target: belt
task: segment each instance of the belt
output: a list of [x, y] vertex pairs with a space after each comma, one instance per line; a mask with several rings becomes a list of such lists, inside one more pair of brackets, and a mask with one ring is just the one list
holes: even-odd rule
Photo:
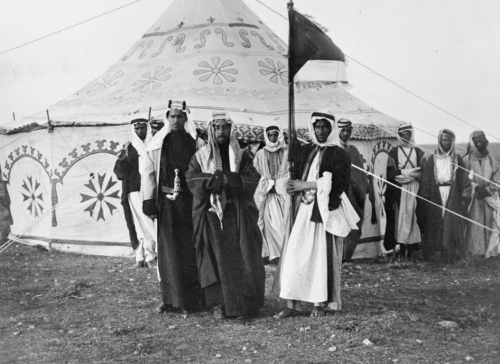
[[449, 184], [438, 184], [438, 187], [451, 187], [451, 183], [447, 183]]

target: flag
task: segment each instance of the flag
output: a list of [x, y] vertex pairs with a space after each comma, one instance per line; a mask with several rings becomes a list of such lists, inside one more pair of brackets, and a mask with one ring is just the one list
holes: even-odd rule
[[289, 38], [289, 77], [291, 81], [298, 72], [308, 61], [313, 60], [334, 61], [345, 62], [345, 57], [341, 49], [335, 45], [331, 39], [324, 32], [319, 26], [305, 16], [294, 10], [293, 7], [289, 7], [289, 14], [290, 31]]

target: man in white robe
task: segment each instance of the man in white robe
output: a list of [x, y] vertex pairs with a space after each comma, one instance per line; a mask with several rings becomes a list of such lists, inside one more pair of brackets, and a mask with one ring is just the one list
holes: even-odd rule
[[288, 156], [281, 127], [275, 125], [266, 127], [264, 134], [266, 144], [263, 149], [258, 151], [254, 159], [254, 166], [261, 176], [254, 198], [259, 211], [259, 218], [258, 222], [263, 238], [263, 247], [262, 254], [264, 261], [274, 263], [280, 256], [283, 243], [287, 232], [290, 206], [290, 197], [286, 191], [286, 184], [288, 181]]
[[287, 301], [287, 307], [274, 317], [280, 319], [296, 315], [301, 310], [300, 301], [314, 303], [314, 308], [311, 317], [325, 316], [325, 306], [331, 310], [341, 310], [340, 280], [343, 246], [343, 238], [347, 236], [352, 229], [357, 229], [358, 217], [347, 196], [350, 173], [350, 162], [348, 154], [340, 145], [338, 129], [334, 116], [330, 111], [317, 111], [310, 116], [309, 133], [313, 143], [301, 147], [294, 159], [299, 179], [289, 181], [288, 188], [289, 193], [298, 194], [294, 197], [298, 203], [298, 212], [289, 240], [285, 244], [279, 270], [279, 296]]
[[[144, 159], [147, 158], [147, 147], [152, 138], [151, 128], [146, 119], [136, 119], [131, 122], [131, 130], [132, 138], [131, 142], [126, 145], [119, 155], [115, 167], [115, 173], [119, 179], [123, 181], [122, 196], [125, 201], [121, 201], [126, 211], [126, 216], [131, 215], [133, 221], [126, 221], [130, 232], [132, 242], [136, 255], [136, 269], [145, 265], [150, 268], [154, 268], [154, 262], [156, 258], [156, 227], [154, 221], [143, 213], [142, 208], [144, 197], [144, 186], [142, 186], [141, 176], [140, 172], [143, 167]], [[134, 244], [135, 236], [138, 242]]]

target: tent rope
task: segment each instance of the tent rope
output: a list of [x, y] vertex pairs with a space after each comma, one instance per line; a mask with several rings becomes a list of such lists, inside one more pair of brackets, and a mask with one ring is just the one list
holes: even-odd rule
[[496, 234], [500, 234], [500, 232], [479, 223], [473, 220], [453, 211], [431, 201], [419, 195], [409, 191], [405, 190], [401, 187], [393, 183], [388, 181], [387, 179], [383, 178], [365, 170], [364, 169], [353, 164], [351, 166], [359, 170], [364, 172], [366, 174], [376, 178], [390, 185], [399, 189], [403, 192], [412, 195], [433, 205], [437, 207], [461, 218], [469, 222]]
[[[476, 177], [494, 185], [500, 189], [500, 185], [495, 182], [488, 179], [480, 175], [457, 164], [452, 161], [451, 164], [458, 168], [463, 170], [470, 174], [474, 175]], [[415, 143], [410, 142], [410, 144], [434, 156], [434, 152], [422, 147]], [[395, 136], [397, 136], [397, 134], [393, 133], [390, 131], [385, 129], [378, 125], [372, 124], [376, 127], [386, 132]]]

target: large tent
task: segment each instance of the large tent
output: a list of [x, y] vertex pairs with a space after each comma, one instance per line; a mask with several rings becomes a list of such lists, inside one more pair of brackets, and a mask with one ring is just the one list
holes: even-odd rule
[[[72, 95], [49, 108], [50, 124], [44, 111], [2, 127], [0, 138], [1, 181], [5, 182], [11, 202], [10, 207], [12, 217], [11, 236], [23, 242], [49, 245], [52, 249], [100, 255], [127, 255], [132, 252], [120, 202], [121, 185], [112, 172], [117, 153], [130, 138], [129, 120], [139, 117], [147, 117], [151, 107], [153, 116], [161, 117], [168, 100], [185, 100], [199, 129], [202, 133], [213, 110], [227, 110], [238, 125], [238, 137], [250, 143], [263, 141], [263, 126], [274, 123], [286, 128], [288, 119], [287, 45], [240, 0], [174, 0], [171, 6], [123, 56], [103, 74]], [[330, 109], [339, 117], [347, 117], [354, 122], [353, 139], [366, 161], [366, 167], [378, 175], [384, 176], [388, 150], [394, 142], [392, 133], [401, 122], [375, 110], [349, 93], [344, 72], [340, 69], [334, 82], [317, 82], [296, 86], [296, 121], [299, 136], [307, 138], [306, 127], [310, 113], [317, 109]], [[383, 202], [384, 184], [374, 180], [377, 223], [371, 223], [371, 205], [367, 198], [363, 238], [355, 256], [363, 257], [376, 255], [385, 230]]]

